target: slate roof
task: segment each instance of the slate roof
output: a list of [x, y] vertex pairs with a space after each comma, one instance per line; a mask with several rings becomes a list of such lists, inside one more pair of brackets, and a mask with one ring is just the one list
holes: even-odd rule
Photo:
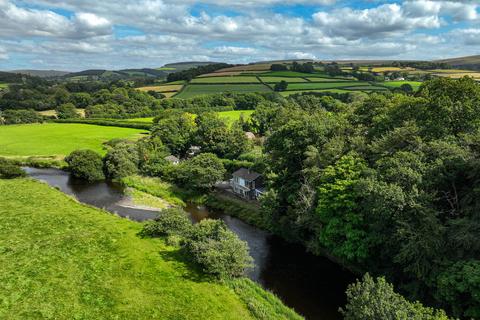
[[261, 174], [260, 174], [256, 172], [245, 168], [241, 168], [233, 173], [233, 176], [236, 176], [244, 179], [248, 181], [253, 181], [261, 177]]

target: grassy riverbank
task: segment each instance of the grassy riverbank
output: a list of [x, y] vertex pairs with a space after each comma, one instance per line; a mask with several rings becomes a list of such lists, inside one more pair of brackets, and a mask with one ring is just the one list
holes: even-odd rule
[[39, 318], [46, 319], [276, 319], [295, 319], [300, 318], [271, 295], [249, 281], [239, 280], [225, 284], [214, 283], [191, 266], [176, 248], [166, 246], [161, 239], [142, 239], [137, 235], [141, 228], [141, 224], [117, 217], [108, 213], [82, 205], [58, 191], [42, 183], [26, 179], [0, 180], [0, 302], [0, 318], [11, 319]]

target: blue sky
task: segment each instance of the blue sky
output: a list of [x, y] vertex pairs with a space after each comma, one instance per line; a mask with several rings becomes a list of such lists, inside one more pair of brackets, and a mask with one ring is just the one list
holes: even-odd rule
[[435, 59], [480, 53], [480, 1], [460, 0], [443, 1], [437, 0], [410, 0], [406, 1], [380, 0], [353, 1], [347, 0], [246, 0], [242, 1], [208, 0], [201, 1], [187, 0], [102, 0], [0, 0], [0, 70], [8, 70], [29, 68], [66, 70], [71, 71], [93, 68], [113, 69], [162, 66], [166, 63], [193, 60], [244, 63], [255, 61], [283, 59]]

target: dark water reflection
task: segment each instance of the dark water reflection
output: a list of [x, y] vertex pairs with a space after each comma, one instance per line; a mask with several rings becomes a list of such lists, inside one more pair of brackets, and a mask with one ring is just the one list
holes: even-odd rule
[[[222, 219], [232, 231], [249, 244], [250, 253], [254, 260], [255, 267], [247, 273], [249, 277], [280, 297], [285, 304], [293, 308], [308, 319], [332, 320], [341, 318], [338, 312], [338, 307], [345, 304], [345, 290], [348, 283], [354, 282], [354, 276], [343, 268], [323, 257], [314, 256], [305, 252], [303, 247], [287, 243], [282, 239], [245, 223], [240, 220], [223, 213], [212, 212], [202, 206], [190, 204], [185, 208], [194, 223], [206, 218]], [[36, 179], [42, 180], [68, 194], [76, 197], [79, 201], [137, 221], [142, 221], [154, 218], [158, 212], [124, 207], [118, 203], [124, 199], [123, 189], [119, 184], [105, 182], [89, 183], [73, 178], [66, 172], [55, 169], [44, 169], [26, 168], [29, 175]]]

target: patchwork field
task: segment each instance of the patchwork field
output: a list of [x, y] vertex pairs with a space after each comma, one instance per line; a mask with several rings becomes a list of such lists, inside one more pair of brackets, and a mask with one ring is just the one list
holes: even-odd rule
[[265, 64], [253, 64], [238, 66], [227, 68], [222, 69], [217, 71], [217, 72], [221, 72], [240, 71], [266, 71], [270, 70], [271, 64], [272, 63], [267, 63]]
[[323, 89], [329, 89], [346, 87], [363, 86], [369, 86], [368, 82], [353, 81], [349, 82], [345, 81], [346, 82], [329, 82], [307, 83], [297, 83], [289, 84], [288, 86], [288, 90], [302, 90]]
[[334, 78], [330, 78], [312, 77], [307, 77], [304, 79], [306, 79], [311, 82], [335, 82], [352, 81], [357, 81], [356, 79], [352, 79]]
[[197, 78], [193, 79], [190, 83], [195, 84], [200, 84], [213, 83], [217, 84], [222, 83], [228, 84], [229, 83], [259, 83], [259, 80], [254, 76], [219, 76], [217, 77], [205, 77]]
[[116, 138], [125, 138], [134, 139], [140, 137], [144, 130], [127, 128], [99, 126], [83, 124], [69, 124], [49, 123], [47, 124], [13, 125], [7, 126], [0, 126], [0, 156], [54, 156], [52, 155], [64, 156], [77, 149], [91, 149], [101, 153], [105, 153], [101, 146], [103, 142]]
[[169, 85], [150, 86], [142, 87], [138, 88], [138, 90], [146, 92], [149, 91], [164, 92], [168, 92], [179, 91], [184, 86], [180, 84], [171, 84]]
[[[0, 228], [0, 297], [0, 318], [13, 320], [28, 319], [229, 319], [253, 319], [246, 302], [226, 283], [215, 283], [199, 272], [183, 258], [178, 249], [166, 246], [161, 239], [144, 239], [138, 236], [142, 225], [84, 205], [45, 184], [28, 179], [0, 180], [0, 191], [1, 199], [0, 214], [2, 221]], [[252, 298], [264, 304], [258, 306], [261, 310], [275, 308], [279, 313], [271, 312], [272, 318], [295, 318], [292, 311], [277, 309], [278, 300], [247, 280], [245, 285], [253, 292], [260, 292]]]
[[277, 83], [283, 81], [285, 81], [289, 83], [295, 83], [308, 82], [307, 80], [303, 78], [287, 77], [272, 77], [274, 76], [266, 77], [262, 77], [264, 76], [260, 77], [261, 80], [266, 83]]
[[285, 97], [287, 97], [291, 95], [307, 92], [322, 92], [341, 93], [349, 93], [353, 92], [351, 90], [339, 89], [327, 89], [323, 90], [296, 90], [280, 92], [281, 95]]
[[237, 92], [241, 93], [256, 92], [268, 92], [272, 90], [270, 88], [262, 84], [192, 84], [185, 87], [182, 92], [175, 96], [177, 98], [190, 98], [201, 95], [212, 94], [226, 92]]

